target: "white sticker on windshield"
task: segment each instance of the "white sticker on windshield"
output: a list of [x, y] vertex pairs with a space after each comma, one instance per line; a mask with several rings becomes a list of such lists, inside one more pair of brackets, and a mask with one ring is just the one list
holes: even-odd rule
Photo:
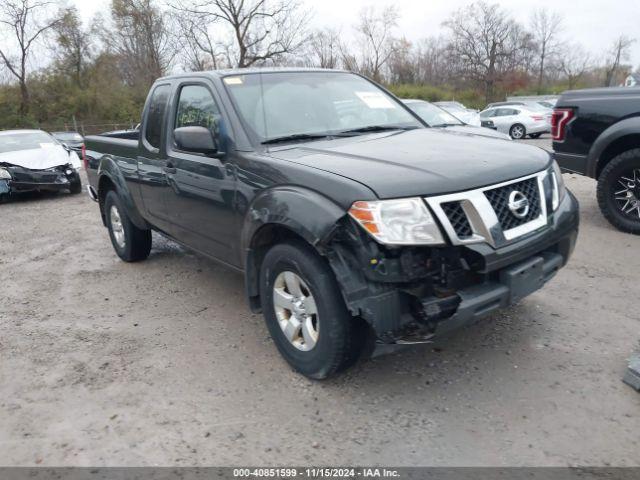
[[371, 109], [386, 109], [395, 108], [395, 105], [384, 95], [380, 92], [371, 91], [369, 92], [355, 92], [358, 97]]
[[237, 76], [235, 77], [225, 77], [223, 80], [225, 84], [230, 85], [239, 85], [243, 84], [243, 80], [242, 77]]

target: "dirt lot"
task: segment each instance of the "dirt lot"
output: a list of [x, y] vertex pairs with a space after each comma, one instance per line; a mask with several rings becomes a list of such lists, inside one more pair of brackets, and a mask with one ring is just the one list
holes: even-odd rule
[[594, 182], [567, 175], [565, 181], [581, 202], [582, 222], [579, 243], [569, 266], [542, 290], [520, 304], [436, 345], [424, 345], [360, 364], [336, 379], [315, 384], [292, 372], [276, 352], [261, 318], [250, 313], [245, 305], [241, 276], [157, 237], [149, 261], [132, 265], [117, 260], [95, 206], [86, 196], [61, 195], [2, 204], [0, 210], [0, 465], [276, 465], [280, 464], [501, 465], [640, 465], [640, 396], [620, 381], [627, 359], [640, 340], [640, 238], [617, 232], [605, 222], [596, 207]]

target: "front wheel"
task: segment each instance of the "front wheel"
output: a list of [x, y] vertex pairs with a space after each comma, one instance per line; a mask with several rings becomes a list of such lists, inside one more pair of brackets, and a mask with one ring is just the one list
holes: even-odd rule
[[356, 346], [352, 341], [353, 321], [345, 305], [335, 278], [327, 262], [310, 247], [300, 241], [275, 245], [267, 252], [260, 271], [261, 289], [261, 299], [265, 320], [270, 333], [280, 353], [294, 369], [313, 379], [324, 379], [348, 364]]
[[521, 124], [515, 124], [513, 125], [512, 125], [509, 131], [509, 135], [510, 135], [512, 139], [517, 139], [515, 140], [523, 139], [526, 135], [526, 131], [525, 127]]
[[635, 234], [640, 234], [640, 149], [633, 149], [616, 156], [605, 167], [598, 178], [597, 196], [600, 209], [607, 220], [614, 226], [622, 231]]
[[131, 221], [123, 207], [122, 202], [115, 191], [111, 190], [107, 194], [105, 199], [104, 208], [107, 226], [110, 238], [115, 251], [121, 259], [127, 262], [132, 262], [144, 260], [148, 257], [151, 249], [152, 240], [151, 231], [137, 228]]

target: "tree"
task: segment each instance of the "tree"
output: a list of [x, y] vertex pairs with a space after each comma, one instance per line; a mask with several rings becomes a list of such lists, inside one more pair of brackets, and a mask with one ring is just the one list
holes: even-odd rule
[[611, 46], [609, 52], [609, 60], [606, 69], [605, 86], [613, 86], [615, 82], [617, 72], [620, 67], [621, 62], [629, 59], [629, 50], [631, 46], [636, 40], [623, 34], [616, 39]]
[[409, 84], [415, 83], [418, 73], [416, 57], [411, 43], [406, 38], [402, 38], [396, 41], [394, 55], [389, 59], [388, 64], [389, 76], [388, 80], [392, 83]]
[[91, 42], [91, 36], [89, 32], [83, 30], [76, 7], [71, 7], [62, 11], [59, 22], [54, 27], [56, 38], [56, 52], [59, 66], [64, 72], [72, 77], [77, 86], [83, 87], [83, 71], [90, 58]]
[[171, 6], [183, 14], [198, 16], [208, 28], [218, 27], [222, 36], [218, 40], [220, 47], [224, 49], [229, 63], [240, 68], [268, 62], [276, 62], [281, 58], [298, 50], [308, 39], [306, 31], [308, 15], [296, 0], [281, 0], [277, 1], [265, 0], [178, 0]]
[[186, 12], [181, 12], [177, 18], [177, 23], [179, 31], [178, 37], [182, 47], [183, 58], [182, 63], [184, 68], [189, 71], [201, 71], [220, 68], [222, 66], [229, 66], [225, 60], [226, 56], [226, 51], [216, 40], [211, 32], [206, 18], [201, 14]]
[[524, 31], [521, 26], [512, 20], [498, 4], [492, 5], [479, 1], [454, 12], [444, 24], [451, 31], [451, 40], [449, 46], [449, 59], [463, 77], [469, 78], [483, 87], [486, 103], [494, 98], [497, 83], [509, 72], [526, 64], [526, 54], [530, 48], [530, 38]]
[[531, 20], [531, 30], [537, 51], [538, 59], [537, 86], [537, 93], [541, 95], [545, 72], [545, 63], [551, 57], [557, 53], [558, 43], [558, 39], [562, 23], [562, 17], [558, 14], [554, 12], [550, 12], [545, 9], [538, 9], [533, 12]]
[[313, 59], [311, 63], [315, 66], [322, 68], [337, 68], [340, 62], [340, 52], [341, 50], [340, 35], [337, 30], [330, 28], [326, 28], [312, 33], [309, 40], [309, 49]]
[[0, 5], [0, 24], [17, 45], [17, 54], [12, 55], [7, 45], [4, 41], [0, 44], [0, 59], [12, 76], [19, 82], [20, 96], [19, 115], [22, 121], [29, 112], [29, 103], [30, 97], [27, 83], [28, 67], [28, 61], [36, 42], [40, 38], [49, 30], [58, 24], [59, 18], [49, 13], [51, 2], [26, 0], [3, 0]]
[[112, 0], [111, 9], [111, 19], [113, 24], [106, 29], [101, 29], [103, 42], [108, 50], [118, 56], [120, 61], [120, 69], [126, 84], [139, 87], [141, 91], [146, 90], [157, 78], [166, 74], [177, 52], [177, 44], [170, 17], [150, 0]]
[[360, 49], [360, 59], [353, 57], [348, 61], [355, 64], [356, 69], [362, 73], [372, 77], [374, 81], [382, 81], [382, 71], [393, 54], [397, 51], [398, 45], [397, 40], [393, 34], [399, 18], [399, 12], [395, 6], [386, 6], [379, 11], [372, 7], [366, 7], [361, 10], [359, 16], [359, 21], [355, 28]]
[[578, 44], [571, 44], [567, 46], [565, 53], [561, 57], [559, 61], [559, 67], [561, 71], [567, 79], [569, 89], [575, 88], [576, 84], [589, 68], [591, 60], [589, 54]]
[[415, 73], [416, 81], [423, 84], [436, 85], [441, 85], [454, 80], [453, 69], [452, 63], [449, 61], [447, 53], [448, 43], [443, 37], [430, 37], [421, 40], [417, 45], [415, 49]]

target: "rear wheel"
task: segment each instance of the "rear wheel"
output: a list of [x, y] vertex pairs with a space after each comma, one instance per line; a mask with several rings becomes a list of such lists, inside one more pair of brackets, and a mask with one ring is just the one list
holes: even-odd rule
[[622, 231], [635, 234], [640, 234], [640, 149], [633, 149], [614, 157], [604, 168], [598, 180], [597, 197], [600, 208], [606, 219], [617, 228]]
[[310, 378], [324, 379], [351, 363], [354, 357], [352, 337], [353, 321], [345, 305], [333, 273], [326, 261], [311, 248], [300, 241], [276, 245], [267, 252], [261, 267], [261, 298], [266, 324], [278, 349], [287, 362], [296, 370]]
[[521, 139], [525, 137], [526, 135], [526, 128], [521, 124], [515, 124], [513, 125], [512, 125], [509, 131], [509, 135], [510, 135], [512, 139]]
[[116, 252], [121, 259], [127, 262], [132, 262], [144, 260], [149, 256], [152, 242], [151, 231], [137, 228], [131, 221], [123, 207], [122, 203], [115, 191], [112, 190], [107, 193], [104, 206], [107, 226], [112, 244]]

